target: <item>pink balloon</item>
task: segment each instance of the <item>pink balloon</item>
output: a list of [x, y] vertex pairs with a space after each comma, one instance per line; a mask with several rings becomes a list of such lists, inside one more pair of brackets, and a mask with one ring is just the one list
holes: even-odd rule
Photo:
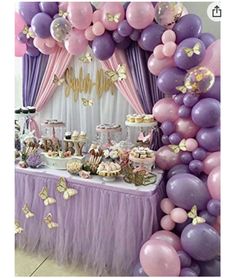
[[189, 138], [195, 137], [199, 129], [200, 128], [196, 125], [194, 123], [191, 119], [185, 119], [179, 118], [176, 122], [176, 130], [182, 137], [186, 139]]
[[26, 44], [21, 43], [16, 37], [15, 40], [15, 56], [17, 57], [21, 57], [25, 54], [27, 49]]
[[163, 54], [167, 57], [172, 57], [174, 54], [176, 50], [177, 46], [175, 42], [170, 41], [170, 42], [165, 43], [162, 50]]
[[176, 251], [178, 251], [182, 249], [180, 239], [177, 235], [172, 232], [163, 230], [155, 232], [151, 237], [150, 240], [153, 239], [161, 240], [166, 242], [170, 244]]
[[216, 221], [213, 226], [220, 235], [220, 216], [217, 216]]
[[203, 162], [203, 170], [208, 176], [212, 170], [218, 166], [220, 166], [220, 152], [214, 152], [212, 153], [211, 153], [207, 156]]
[[46, 55], [47, 55], [51, 54], [55, 52], [58, 46], [57, 45], [56, 41], [51, 37], [44, 39], [43, 38], [35, 37], [33, 43], [35, 47], [39, 49], [40, 52]]
[[99, 36], [103, 34], [105, 30], [104, 26], [101, 22], [97, 22], [92, 26], [92, 30], [95, 36]]
[[95, 37], [95, 34], [93, 33], [92, 26], [89, 26], [85, 31], [85, 33], [84, 34], [86, 39], [90, 41], [93, 41]]
[[165, 98], [158, 100], [154, 106], [153, 109], [152, 114], [153, 112], [154, 117], [157, 121], [161, 123], [168, 120], [169, 121], [175, 122], [179, 117], [178, 116], [178, 111], [179, 107], [174, 101], [172, 98]]
[[91, 4], [88, 2], [69, 2], [68, 7], [68, 18], [72, 25], [78, 29], [80, 30], [84, 30], [85, 29], [91, 24], [93, 12]]
[[180, 162], [179, 153], [176, 154], [176, 153], [167, 146], [163, 146], [157, 150], [156, 153], [156, 162], [157, 166], [163, 170], [168, 170], [174, 166], [181, 163]]
[[[106, 2], [102, 8], [102, 21], [104, 25], [107, 30], [113, 30], [117, 29], [118, 25], [121, 21], [123, 21], [125, 14], [123, 6], [120, 2]], [[114, 20], [114, 17], [118, 18], [116, 19], [118, 20]]]
[[83, 31], [77, 30], [71, 30], [68, 36], [65, 40], [64, 42], [66, 50], [71, 54], [75, 55], [79, 55], [83, 53], [86, 49], [88, 45], [88, 43], [87, 39], [86, 39]]
[[172, 30], [166, 30], [163, 34], [161, 38], [162, 39], [162, 43], [165, 44], [168, 42], [175, 42], [176, 40], [176, 35], [174, 31]]
[[219, 39], [214, 42], [206, 49], [206, 53], [204, 58], [200, 65], [205, 67], [212, 71], [213, 72], [215, 76], [220, 76], [220, 41]]
[[21, 15], [15, 12], [15, 36], [16, 36], [21, 32], [22, 32], [25, 26], [27, 25]]
[[176, 223], [184, 223], [187, 219], [188, 218], [187, 213], [184, 209], [180, 208], [175, 208], [171, 211], [170, 215], [171, 219]]
[[154, 49], [153, 53], [154, 57], [158, 59], [159, 60], [161, 60], [165, 58], [165, 55], [163, 53], [163, 46], [165, 45], [161, 44], [159, 45], [157, 45]]
[[59, 3], [59, 10], [66, 11], [67, 11], [68, 5], [70, 3], [66, 2], [63, 2]]
[[176, 251], [170, 244], [165, 241], [156, 239], [151, 239], [145, 243], [142, 247], [140, 251], [140, 262], [143, 268], [145, 273], [149, 276], [179, 276], [180, 270], [180, 260], [178, 255]]
[[155, 75], [159, 75], [159, 74], [163, 69], [175, 66], [175, 63], [173, 58], [170, 58], [166, 57], [163, 59], [157, 59], [153, 54], [149, 57], [148, 62], [148, 68], [151, 73]]
[[220, 166], [218, 166], [212, 170], [208, 177], [207, 182], [208, 189], [210, 194], [212, 198], [213, 199], [220, 200]]
[[93, 14], [92, 18], [92, 22], [95, 23], [98, 21], [101, 21], [102, 17], [102, 10], [96, 10]]
[[186, 146], [187, 151], [193, 152], [193, 151], [197, 149], [198, 145], [197, 141], [195, 139], [191, 138], [187, 139], [185, 144]]
[[147, 26], [151, 24], [154, 18], [154, 12], [155, 14], [154, 8], [151, 2], [131, 2], [128, 6], [126, 12], [126, 17], [128, 22], [133, 28], [138, 29], [143, 29], [147, 27]]
[[175, 205], [173, 204], [169, 198], [166, 198], [162, 199], [160, 203], [160, 207], [163, 212], [167, 214], [171, 214], [169, 213], [174, 209]]

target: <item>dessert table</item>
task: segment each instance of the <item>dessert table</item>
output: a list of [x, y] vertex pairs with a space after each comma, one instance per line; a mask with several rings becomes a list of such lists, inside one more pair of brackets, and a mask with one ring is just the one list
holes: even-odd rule
[[[31, 252], [52, 256], [60, 264], [80, 265], [85, 269], [93, 270], [95, 276], [101, 276], [109, 274], [118, 276], [125, 275], [132, 275], [133, 268], [138, 260], [140, 248], [149, 238], [153, 232], [159, 230], [159, 221], [161, 213], [159, 207], [160, 200], [164, 197], [165, 193], [163, 174], [162, 170], [155, 170], [157, 174], [157, 181], [153, 185], [136, 187], [135, 185], [126, 183], [119, 179], [113, 182], [104, 182], [100, 176], [93, 176], [89, 181], [72, 175], [65, 171], [46, 168], [36, 169], [23, 169], [16, 166], [15, 173], [15, 219], [24, 230], [16, 235], [16, 247]], [[61, 176], [66, 179], [68, 187], [76, 189], [78, 194], [67, 200], [63, 198], [63, 193], [56, 191], [56, 186]], [[56, 199], [56, 203], [48, 205], [40, 198], [39, 194], [45, 185], [48, 189], [48, 197]], [[44, 217], [51, 213], [52, 219], [59, 226], [52, 229], [45, 223]], [[34, 217], [28, 217], [22, 210], [26, 204]]]

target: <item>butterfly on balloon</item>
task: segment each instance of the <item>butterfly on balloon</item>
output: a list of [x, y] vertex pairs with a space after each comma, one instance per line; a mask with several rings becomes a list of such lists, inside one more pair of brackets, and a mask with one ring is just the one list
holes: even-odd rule
[[207, 221], [204, 218], [197, 215], [197, 207], [198, 206], [194, 205], [191, 210], [188, 214], [187, 213], [188, 217], [192, 219], [192, 223], [193, 225], [205, 223]]
[[121, 13], [118, 13], [113, 15], [109, 13], [106, 13], [106, 20], [110, 22], [120, 23], [119, 22], [121, 16]]
[[194, 54], [196, 55], [200, 55], [201, 53], [201, 45], [199, 42], [197, 43], [192, 47], [194, 48], [184, 48], [184, 50], [186, 54], [189, 58], [193, 56]]

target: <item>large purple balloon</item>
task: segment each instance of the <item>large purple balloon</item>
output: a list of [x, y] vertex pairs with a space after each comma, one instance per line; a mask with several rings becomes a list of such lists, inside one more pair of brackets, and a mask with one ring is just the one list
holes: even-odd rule
[[220, 78], [218, 75], [216, 78], [215, 76], [215, 81], [211, 89], [209, 90], [205, 93], [200, 94], [200, 98], [214, 98], [218, 100], [219, 102], [220, 100]]
[[31, 25], [31, 21], [34, 16], [38, 13], [40, 13], [39, 2], [20, 2], [19, 5], [19, 12], [22, 16], [27, 24], [27, 25]]
[[56, 2], [40, 2], [39, 6], [42, 12], [46, 13], [51, 16], [53, 17], [54, 15], [58, 13], [58, 3]]
[[216, 38], [210, 33], [201, 33], [201, 35], [199, 37], [200, 40], [202, 40], [206, 48], [210, 45], [215, 41], [216, 41]]
[[181, 243], [184, 251], [186, 251], [190, 256], [196, 260], [201, 261], [206, 261], [211, 260], [215, 258], [219, 255], [220, 249], [220, 237], [216, 230], [211, 226], [205, 223], [201, 224], [195, 224], [197, 225], [190, 224], [186, 226], [181, 235]]
[[174, 25], [173, 30], [176, 34], [176, 43], [178, 44], [182, 41], [187, 38], [195, 37], [198, 38], [201, 32], [202, 27], [202, 23], [200, 18], [197, 15], [193, 14], [187, 14], [180, 18], [178, 22]]
[[210, 199], [210, 195], [206, 186], [199, 178], [191, 174], [185, 173], [175, 175], [168, 180], [166, 188], [168, 198], [177, 206], [185, 209], [190, 210], [195, 204], [199, 210], [206, 209], [207, 203]]
[[155, 23], [153, 23], [150, 25], [142, 31], [141, 36], [139, 42], [141, 46], [144, 50], [150, 51], [152, 52], [155, 47], [156, 46], [162, 43], [161, 39], [162, 35], [166, 29], [160, 25]]
[[214, 259], [209, 261], [203, 262], [198, 262], [200, 267], [200, 276], [213, 276], [220, 277], [220, 260], [219, 256]]
[[97, 58], [100, 60], [106, 60], [110, 58], [113, 54], [115, 50], [115, 44], [111, 36], [108, 32], [105, 32], [104, 34], [95, 38], [92, 43], [92, 50], [96, 58]]
[[132, 33], [133, 29], [129, 24], [127, 20], [123, 20], [123, 21], [119, 23], [118, 28], [117, 30], [120, 35], [124, 37], [126, 37], [130, 35]]
[[187, 165], [183, 164], [180, 164], [176, 165], [169, 170], [167, 175], [167, 179], [169, 179], [175, 175], [185, 173], [190, 173], [189, 168]]
[[[174, 59], [176, 66], [182, 69], [187, 70], [200, 64], [205, 56], [206, 50], [206, 49], [203, 42], [199, 39], [195, 38], [190, 38], [183, 40], [177, 47], [176, 51], [174, 55]], [[194, 47], [198, 46], [199, 51], [196, 53], [194, 53]]]
[[220, 150], [220, 127], [218, 126], [210, 128], [201, 128], [198, 132], [196, 136], [196, 139], [200, 147], [204, 148], [206, 151], [211, 152], [215, 152]]
[[47, 14], [42, 12], [35, 15], [32, 20], [31, 25], [33, 31], [38, 37], [43, 38], [47, 38], [51, 36], [50, 31], [50, 26], [52, 22], [52, 18]]
[[158, 76], [157, 83], [157, 85], [159, 89], [160, 90], [167, 95], [172, 95], [180, 93], [178, 92], [180, 91], [176, 89], [176, 87], [185, 85], [184, 84], [184, 82], [186, 71], [180, 69], [175, 67], [171, 67], [173, 68], [168, 68], [164, 70], [162, 70]]
[[218, 100], [211, 98], [204, 98], [206, 99], [201, 99], [193, 108], [191, 113], [192, 121], [197, 125], [200, 127], [212, 127], [218, 124], [220, 119], [220, 103]]

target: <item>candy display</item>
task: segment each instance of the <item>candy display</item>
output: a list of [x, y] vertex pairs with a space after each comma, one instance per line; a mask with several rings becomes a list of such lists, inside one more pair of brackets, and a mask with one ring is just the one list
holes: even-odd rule
[[70, 160], [67, 164], [67, 171], [72, 174], [74, 175], [78, 175], [82, 167], [82, 165], [81, 161], [72, 159], [73, 160]]
[[101, 162], [97, 169], [97, 174], [105, 178], [103, 179], [109, 181], [114, 181], [116, 176], [118, 176], [119, 175], [121, 171], [121, 167], [118, 163], [110, 162]]

